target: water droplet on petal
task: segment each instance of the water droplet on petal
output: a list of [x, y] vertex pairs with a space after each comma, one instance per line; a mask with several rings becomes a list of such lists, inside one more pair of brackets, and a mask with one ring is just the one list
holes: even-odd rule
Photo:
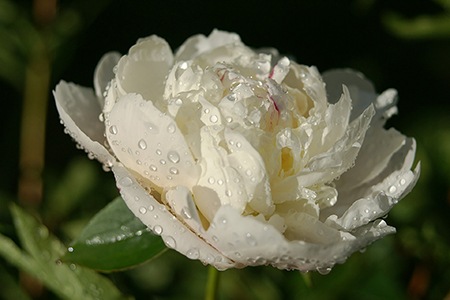
[[155, 225], [153, 229], [154, 233], [158, 235], [159, 235], [163, 232], [163, 228], [161, 226], [157, 225]]
[[152, 165], [149, 166], [149, 168], [150, 170], [155, 172], [156, 170], [157, 172], [157, 167], [156, 166], [152, 164]]
[[251, 233], [247, 233], [245, 237], [247, 243], [251, 246], [255, 246], [257, 245], [257, 241], [256, 240]]
[[139, 212], [142, 214], [146, 214], [147, 210], [145, 207], [140, 207]]
[[326, 275], [330, 273], [332, 269], [331, 267], [319, 267], [315, 270], [317, 270], [319, 274], [324, 275]]
[[394, 185], [389, 188], [389, 193], [394, 193], [398, 190], [397, 189]]
[[173, 163], [178, 163], [180, 161], [180, 157], [178, 153], [179, 152], [173, 151], [169, 151], [167, 156], [170, 162], [171, 161]]
[[124, 177], [120, 180], [120, 184], [124, 186], [129, 186], [133, 184], [133, 182], [131, 178], [128, 177]]
[[167, 131], [172, 134], [176, 131], [176, 127], [175, 124], [171, 123], [169, 126], [168, 124]]
[[161, 159], [160, 162], [161, 165], [165, 165], [166, 163], [167, 162], [163, 159]]
[[147, 143], [144, 141], [146, 140], [140, 139], [138, 143], [138, 147], [143, 150], [145, 150], [147, 147]]
[[159, 149], [157, 149], [156, 152], [157, 155], [161, 155], [162, 153], [163, 152]]
[[177, 168], [171, 167], [169, 171], [171, 174], [176, 175], [180, 172], [179, 171]]
[[199, 250], [196, 248], [192, 248], [191, 250], [190, 248], [186, 254], [186, 256], [190, 259], [198, 259], [200, 255]]
[[116, 135], [118, 132], [117, 127], [114, 125], [110, 127], [109, 130], [111, 134]]
[[400, 181], [400, 185], [402, 185], [406, 184], [406, 181], [403, 177]]
[[210, 118], [210, 120], [212, 123], [216, 123], [218, 121], [218, 117], [216, 115], [212, 115]]
[[212, 184], [216, 181], [215, 180], [213, 177], [209, 177], [208, 180], [209, 183]]
[[176, 248], [176, 241], [170, 236], [168, 236], [164, 238], [164, 241], [167, 247], [174, 249]]
[[191, 219], [192, 217], [188, 209], [188, 207], [187, 209], [186, 207], [182, 209], [181, 212], [182, 216], [186, 219]]

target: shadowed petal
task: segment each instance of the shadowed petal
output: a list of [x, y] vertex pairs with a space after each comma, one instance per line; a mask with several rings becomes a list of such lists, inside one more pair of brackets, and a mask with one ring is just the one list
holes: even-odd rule
[[99, 119], [101, 109], [92, 89], [87, 88], [63, 81], [61, 81], [56, 87], [55, 91], [53, 92], [60, 117], [69, 133], [85, 150], [93, 155], [101, 162], [108, 165], [115, 161], [115, 159], [104, 146], [106, 140], [104, 136], [105, 128], [103, 123]]

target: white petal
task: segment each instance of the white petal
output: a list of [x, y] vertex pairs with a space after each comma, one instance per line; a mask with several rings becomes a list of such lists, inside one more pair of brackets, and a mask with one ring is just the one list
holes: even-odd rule
[[405, 143], [406, 137], [394, 129], [392, 128], [388, 130], [381, 128], [375, 128], [371, 127], [368, 131], [364, 142], [355, 162], [355, 166], [341, 176], [339, 183], [340, 190], [349, 190], [359, 185], [364, 184], [380, 174], [387, 166], [391, 158]]
[[353, 164], [363, 142], [365, 134], [369, 126], [371, 120], [374, 114], [374, 110], [373, 106], [369, 106], [361, 115], [349, 125], [345, 134], [340, 140], [336, 142], [330, 150], [314, 157], [308, 164], [306, 169], [301, 171], [297, 179], [303, 186], [328, 182], [339, 176], [350, 168]]
[[191, 259], [198, 259], [206, 264], [210, 264], [219, 269], [225, 269], [233, 266], [233, 262], [228, 259], [190, 230], [168, 211], [165, 206], [160, 203], [144, 189], [139, 184], [135, 179], [125, 168], [118, 166], [112, 167], [116, 178], [117, 185], [124, 200], [131, 211], [149, 228], [156, 234], [161, 235], [167, 246], [176, 250]]
[[97, 98], [100, 100], [100, 107], [104, 107], [104, 93], [108, 85], [115, 76], [114, 72], [114, 68], [117, 64], [120, 59], [121, 54], [117, 52], [109, 52], [104, 55], [100, 60], [94, 72], [94, 87]]
[[187, 188], [183, 186], [176, 186], [176, 187], [165, 190], [163, 196], [164, 202], [171, 207], [173, 212], [177, 215], [179, 220], [186, 224], [193, 232], [200, 232], [202, 229], [202, 223], [195, 204], [191, 191]]
[[238, 171], [231, 166], [229, 160], [227, 151], [218, 143], [222, 142], [218, 136], [220, 134], [210, 127], [203, 127], [201, 131], [201, 154], [202, 160], [200, 164], [202, 168], [202, 172], [197, 185], [194, 190], [195, 201], [203, 215], [210, 221], [211, 221], [220, 205], [230, 205], [238, 211], [242, 213], [247, 205], [248, 199], [246, 187], [242, 178]]
[[107, 120], [110, 125], [106, 131], [110, 145], [118, 159], [128, 168], [134, 170], [160, 187], [167, 187], [181, 185], [191, 187], [197, 183], [200, 171], [181, 132], [172, 118], [164, 114], [155, 107], [152, 102], [143, 100], [141, 96], [136, 94], [128, 94], [120, 99], [109, 114]]
[[222, 46], [229, 44], [241, 43], [239, 36], [238, 34], [221, 31], [214, 29], [211, 34], [207, 38], [203, 35], [196, 35], [186, 40], [179, 48], [176, 53], [176, 61], [189, 60], [194, 58], [203, 53]]
[[331, 70], [323, 73], [322, 77], [326, 85], [326, 89], [328, 96], [328, 100], [330, 103], [334, 103], [341, 97], [343, 85], [347, 86], [352, 100], [351, 120], [353, 120], [359, 116], [371, 104], [375, 101], [377, 95], [371, 82], [365, 78], [363, 74], [350, 69], [339, 69], [335, 70]]
[[103, 146], [106, 140], [104, 136], [105, 128], [103, 123], [99, 119], [101, 109], [92, 89], [86, 88], [62, 81], [56, 87], [54, 94], [56, 104], [60, 117], [69, 133], [86, 151], [90, 153], [101, 162], [109, 165], [116, 160]]
[[339, 197], [335, 206], [322, 211], [321, 219], [332, 214], [338, 217], [328, 217], [330, 225], [349, 230], [356, 228], [382, 216], [386, 215], [392, 207], [395, 204], [409, 192], [415, 184], [420, 174], [420, 163], [416, 168], [414, 172], [410, 170], [414, 158], [415, 150], [415, 144], [413, 140], [408, 139], [404, 146], [392, 157], [388, 165], [382, 173], [371, 181], [357, 188], [349, 190], [340, 190], [340, 180], [335, 184], [339, 192]]
[[270, 185], [264, 162], [260, 155], [247, 140], [246, 138], [237, 131], [226, 128], [225, 131], [225, 139], [231, 152], [228, 157], [230, 164], [240, 175], [242, 179], [248, 195], [250, 199], [249, 206], [256, 211], [265, 215], [270, 215], [274, 210]]
[[211, 236], [217, 236], [217, 247], [226, 256], [236, 262], [236, 267], [266, 265], [270, 265], [282, 269], [294, 269], [305, 271], [331, 267], [335, 264], [344, 262], [349, 255], [385, 235], [396, 231], [391, 227], [387, 226], [385, 222], [377, 222], [362, 228], [353, 234], [341, 232], [342, 240], [324, 244], [310, 243], [298, 240], [294, 241], [287, 241], [281, 233], [269, 224], [261, 222], [250, 216], [243, 216], [229, 206], [223, 206], [218, 211], [207, 233]]
[[151, 36], [144, 39], [140, 39], [137, 44], [130, 48], [128, 55], [123, 56], [119, 61], [116, 76], [118, 88], [122, 95], [129, 93], [140, 93], [144, 99], [153, 101], [155, 104], [162, 99], [164, 88], [164, 82], [169, 70], [173, 63], [173, 55], [169, 45], [166, 41], [156, 36]]

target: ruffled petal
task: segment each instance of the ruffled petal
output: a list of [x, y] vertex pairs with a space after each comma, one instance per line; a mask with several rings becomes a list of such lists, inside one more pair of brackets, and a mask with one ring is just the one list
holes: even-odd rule
[[202, 168], [202, 172], [198, 182], [198, 186], [194, 187], [194, 194], [196, 203], [202, 213], [208, 221], [212, 221], [217, 210], [222, 205], [229, 205], [242, 214], [248, 202], [248, 197], [243, 179], [236, 169], [234, 169], [230, 163], [226, 149], [220, 145], [221, 140], [219, 137], [220, 132], [215, 131], [214, 128], [204, 126], [201, 130], [201, 154], [202, 159], [200, 165]]
[[241, 41], [239, 35], [232, 33], [227, 32], [214, 29], [208, 37], [206, 37], [203, 35], [196, 35], [191, 37], [184, 42], [177, 51], [175, 57], [176, 61], [189, 60], [194, 58], [201, 54], [228, 44], [241, 44]]
[[300, 172], [297, 178], [298, 182], [305, 186], [309, 186], [313, 184], [325, 183], [331, 181], [342, 174], [350, 168], [354, 163], [363, 141], [371, 120], [374, 114], [374, 110], [373, 106], [369, 106], [361, 115], [349, 125], [345, 134], [340, 140], [336, 142], [330, 150], [322, 154], [320, 154], [312, 158], [305, 169]]
[[182, 134], [172, 118], [164, 114], [155, 107], [152, 102], [146, 101], [139, 94], [127, 94], [116, 103], [106, 120], [109, 125], [106, 131], [108, 140], [115, 154], [122, 164], [148, 179], [160, 188], [181, 185], [191, 187], [196, 184], [199, 177], [200, 171]]
[[352, 108], [350, 120], [353, 120], [359, 116], [360, 116], [363, 111], [374, 102], [377, 96], [375, 89], [372, 83], [363, 76], [365, 75], [350, 69], [335, 69], [323, 73], [322, 78], [325, 83], [329, 102], [334, 103], [341, 98], [343, 84], [348, 88], [352, 102]]
[[68, 132], [81, 146], [84, 149], [94, 157], [104, 164], [110, 166], [116, 159], [111, 155], [105, 147], [106, 140], [104, 136], [105, 129], [104, 125], [99, 119], [101, 109], [92, 89], [87, 88], [63, 81], [57, 85], [53, 94], [56, 101], [56, 106], [60, 116], [61, 120], [64, 124]]
[[116, 76], [117, 88], [122, 96], [128, 93], [140, 93], [144, 99], [152, 101], [158, 106], [158, 101], [161, 101], [164, 90], [164, 82], [173, 63], [173, 55], [170, 47], [166, 41], [154, 35], [147, 38], [138, 40], [137, 44], [130, 48], [128, 55], [123, 56], [119, 61]]
[[124, 200], [131, 211], [149, 228], [156, 234], [161, 236], [167, 246], [176, 250], [191, 259], [198, 259], [206, 264], [210, 264], [219, 269], [223, 269], [233, 267], [234, 263], [190, 230], [167, 210], [166, 206], [160, 203], [139, 184], [136, 180], [124, 167], [118, 166], [114, 166], [112, 169], [116, 178], [117, 185]]
[[104, 99], [106, 90], [112, 79], [115, 77], [114, 68], [120, 60], [121, 54], [117, 52], [110, 52], [102, 56], [96, 68], [94, 74], [94, 85], [95, 93], [100, 102], [100, 107], [103, 108], [104, 104]]
[[[235, 262], [235, 267], [271, 265], [280, 269], [294, 269], [302, 271], [317, 270], [323, 272], [327, 271], [337, 263], [343, 263], [349, 255], [388, 234], [395, 232], [393, 228], [386, 225], [385, 221], [378, 221], [370, 224], [351, 233], [340, 232], [340, 240], [327, 243], [311, 243], [300, 240], [292, 241], [286, 240], [282, 234], [270, 224], [261, 222], [250, 216], [243, 216], [229, 206], [221, 206], [206, 234], [217, 237], [215, 245], [226, 256]], [[318, 231], [318, 235], [323, 234]]]
[[380, 175], [358, 187], [348, 190], [341, 188], [341, 182], [345, 182], [346, 178], [343, 178], [336, 182], [336, 188], [339, 192], [339, 197], [335, 206], [327, 210], [324, 210], [321, 219], [328, 215], [327, 221], [331, 226], [335, 226], [349, 230], [359, 227], [387, 214], [390, 209], [413, 188], [420, 174], [420, 164], [416, 167], [414, 171], [410, 170], [414, 159], [415, 149], [415, 141], [409, 138], [399, 151], [392, 156], [388, 164]]

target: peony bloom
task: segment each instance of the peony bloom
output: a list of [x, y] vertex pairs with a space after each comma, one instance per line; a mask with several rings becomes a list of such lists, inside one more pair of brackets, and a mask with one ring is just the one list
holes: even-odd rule
[[214, 30], [208, 37], [201, 35], [190, 37], [174, 54], [166, 41], [156, 36], [141, 39], [123, 57], [116, 53], [105, 54], [97, 67], [94, 80], [95, 91], [61, 81], [54, 92], [57, 108], [68, 132], [88, 153], [114, 172], [121, 195], [132, 212], [156, 234], [161, 235], [167, 246], [187, 256], [220, 269], [262, 265], [271, 265], [280, 269], [315, 270], [326, 272], [336, 263], [342, 263], [350, 254], [395, 231], [382, 219], [394, 205], [412, 189], [419, 175], [419, 166], [411, 172], [415, 151], [415, 141], [392, 129], [383, 129], [386, 119], [396, 112], [396, 91], [391, 89], [377, 95], [370, 83], [359, 74], [349, 70], [333, 71], [320, 75], [316, 68], [300, 65], [286, 57], [279, 56], [275, 50], [258, 51], [245, 46], [236, 34]]

